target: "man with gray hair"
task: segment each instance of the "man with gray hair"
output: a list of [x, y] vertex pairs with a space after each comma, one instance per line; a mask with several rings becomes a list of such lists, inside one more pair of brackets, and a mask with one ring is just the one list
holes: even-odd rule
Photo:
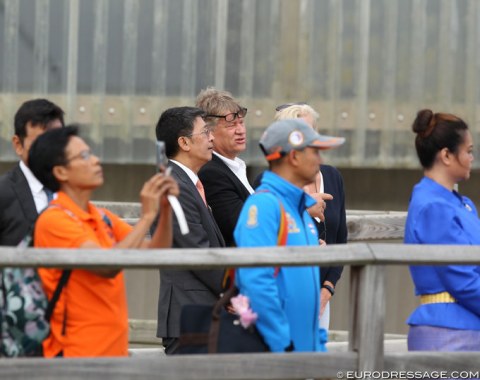
[[227, 246], [234, 246], [233, 231], [241, 209], [246, 199], [253, 191], [246, 174], [246, 163], [237, 156], [246, 150], [246, 128], [244, 119], [247, 113], [247, 109], [241, 106], [238, 101], [234, 99], [231, 93], [208, 87], [200, 92], [196, 99], [196, 107], [201, 108], [206, 114], [205, 119], [211, 128], [214, 136], [214, 148], [212, 160], [203, 166], [198, 174], [204, 186], [207, 202], [211, 206], [214, 217], [220, 228]]

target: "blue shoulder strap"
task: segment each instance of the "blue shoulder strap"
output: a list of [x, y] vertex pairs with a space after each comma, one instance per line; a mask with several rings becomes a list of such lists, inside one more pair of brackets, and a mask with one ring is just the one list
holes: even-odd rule
[[102, 219], [109, 228], [111, 229], [113, 228], [113, 224], [111, 220], [108, 216], [103, 210], [104, 209], [98, 209], [102, 217]]

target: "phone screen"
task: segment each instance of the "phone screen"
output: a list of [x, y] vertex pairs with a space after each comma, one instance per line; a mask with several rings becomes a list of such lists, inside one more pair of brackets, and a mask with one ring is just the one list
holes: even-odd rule
[[165, 148], [165, 143], [162, 141], [157, 141], [156, 144], [156, 160], [158, 169], [163, 173], [166, 169], [168, 164], [168, 159], [166, 155]]

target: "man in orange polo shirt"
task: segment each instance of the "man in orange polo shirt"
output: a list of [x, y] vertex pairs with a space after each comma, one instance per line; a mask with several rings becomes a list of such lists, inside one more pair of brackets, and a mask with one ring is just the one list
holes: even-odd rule
[[[172, 242], [171, 209], [166, 198], [168, 194], [178, 195], [178, 186], [172, 178], [158, 173], [145, 183], [141, 191], [142, 214], [136, 226], [132, 227], [107, 210], [96, 208], [90, 201], [92, 191], [103, 184], [102, 170], [98, 157], [93, 154], [86, 143], [77, 134], [77, 129], [72, 126], [61, 129], [49, 131], [37, 139], [30, 150], [29, 163], [32, 171], [44, 186], [57, 193], [57, 197], [39, 217], [35, 227], [34, 243], [36, 247], [69, 248], [151, 248], [171, 247]], [[128, 347], [127, 305], [123, 273], [117, 269], [86, 270], [74, 269], [52, 314], [50, 335], [43, 343], [45, 357], [63, 356], [67, 357], [126, 356]], [[47, 296], [51, 299], [62, 273], [62, 269], [40, 269], [39, 271]], [[161, 207], [161, 213], [151, 241], [144, 238]]]

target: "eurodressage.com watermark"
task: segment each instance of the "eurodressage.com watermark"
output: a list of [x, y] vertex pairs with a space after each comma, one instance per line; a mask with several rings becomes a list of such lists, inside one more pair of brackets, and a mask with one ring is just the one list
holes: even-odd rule
[[337, 379], [476, 379], [480, 378], [480, 371], [406, 371], [344, 371], [346, 372], [339, 371], [337, 374]]

